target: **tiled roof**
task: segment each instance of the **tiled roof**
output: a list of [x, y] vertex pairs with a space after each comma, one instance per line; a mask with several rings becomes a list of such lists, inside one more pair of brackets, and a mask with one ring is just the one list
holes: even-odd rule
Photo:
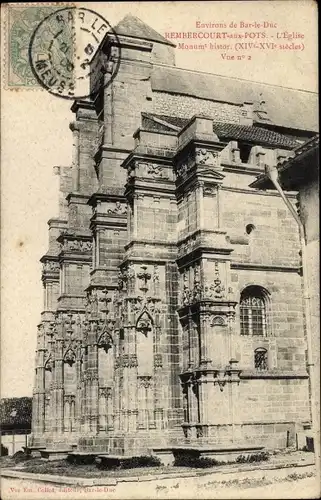
[[270, 146], [290, 148], [290, 149], [294, 148], [297, 144], [295, 141], [282, 134], [257, 126], [247, 126], [236, 124], [225, 123], [221, 122], [222, 123], [213, 122], [213, 130], [220, 139], [241, 140], [246, 142], [250, 142], [258, 144], [265, 144]]
[[[222, 122], [217, 122], [213, 120], [213, 130], [220, 139], [225, 140], [238, 140], [257, 144], [258, 145], [268, 145], [270, 146], [291, 149], [295, 148], [297, 146], [297, 142], [279, 133], [257, 126], [247, 126]], [[155, 118], [162, 122], [167, 123], [181, 129], [187, 124], [189, 120], [185, 118], [167, 116], [163, 115], [154, 115], [147, 113], [143, 113], [143, 127], [155, 130], [166, 130], [166, 126], [154, 121], [153, 118]]]
[[27, 429], [31, 429], [32, 402], [32, 397], [21, 397], [19, 398], [5, 398], [1, 399], [1, 412], [0, 410], [1, 418], [1, 426], [2, 430]]
[[142, 21], [134, 15], [128, 14], [114, 27], [114, 31], [119, 35], [122, 35], [134, 38], [153, 41], [161, 43], [175, 47], [175, 45]]
[[319, 134], [316, 134], [316, 135], [306, 141], [302, 144], [298, 145], [293, 152], [294, 154], [294, 158], [299, 156], [306, 152], [311, 150], [319, 146]]
[[264, 100], [268, 118], [275, 126], [311, 131], [318, 131], [318, 97], [316, 93], [277, 86], [218, 75], [204, 73], [177, 68], [170, 66], [154, 66], [151, 77], [151, 82], [153, 91], [192, 96], [198, 98], [241, 105], [245, 102], [259, 102]]

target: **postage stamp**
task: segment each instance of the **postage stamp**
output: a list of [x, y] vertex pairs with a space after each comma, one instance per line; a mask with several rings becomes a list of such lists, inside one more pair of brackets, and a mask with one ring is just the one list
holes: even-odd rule
[[[111, 82], [117, 73], [120, 62], [120, 48], [117, 35], [106, 19], [96, 12], [86, 8], [77, 8], [71, 3], [38, 3], [23, 3], [13, 4], [9, 3], [5, 6], [4, 21], [3, 81], [5, 88], [14, 90], [25, 89], [45, 89], [49, 92], [60, 97], [72, 99], [86, 97], [97, 87], [106, 86]], [[99, 58], [94, 56], [107, 33], [113, 40], [108, 49], [100, 53]], [[94, 80], [100, 73], [100, 81]]]
[[5, 49], [4, 51], [3, 72], [5, 88], [16, 89], [22, 88], [26, 89], [39, 88], [40, 86], [31, 69], [28, 55], [28, 51], [32, 34], [41, 21], [49, 15], [57, 10], [62, 8], [67, 4], [57, 3], [37, 3], [30, 3], [12, 4], [8, 3], [5, 7], [3, 14], [5, 31], [4, 36]]

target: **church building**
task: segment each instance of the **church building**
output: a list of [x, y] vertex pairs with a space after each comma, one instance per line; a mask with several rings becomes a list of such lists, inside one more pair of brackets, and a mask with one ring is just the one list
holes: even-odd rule
[[[49, 251], [41, 258], [44, 304], [38, 329], [33, 402], [31, 447], [46, 456], [75, 452], [123, 456], [144, 455], [177, 448], [238, 450], [257, 447], [268, 449], [294, 447], [305, 428], [311, 424], [299, 233], [296, 224], [276, 191], [249, 187], [269, 166], [286, 160], [298, 146], [317, 134], [317, 95], [309, 92], [175, 67], [175, 45], [134, 16], [127, 16], [114, 28], [118, 37], [108, 34], [100, 47], [97, 61], [103, 61], [117, 43], [122, 51], [117, 75], [91, 99], [79, 99], [72, 104], [73, 163], [67, 167], [55, 167], [60, 179], [59, 217], [49, 219]], [[103, 63], [97, 65], [96, 83], [109, 77]], [[296, 191], [288, 191], [287, 196], [296, 205]]]

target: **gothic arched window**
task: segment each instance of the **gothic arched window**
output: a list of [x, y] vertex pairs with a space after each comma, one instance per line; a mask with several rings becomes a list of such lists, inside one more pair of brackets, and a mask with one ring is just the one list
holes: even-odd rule
[[258, 335], [263, 336], [267, 335], [268, 325], [268, 296], [266, 291], [262, 288], [258, 286], [250, 286], [242, 290], [240, 302], [240, 319], [241, 335]]

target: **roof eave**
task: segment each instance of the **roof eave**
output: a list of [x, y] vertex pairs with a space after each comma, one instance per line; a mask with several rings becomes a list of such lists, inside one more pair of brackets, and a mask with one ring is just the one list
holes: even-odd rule
[[[318, 171], [319, 167], [318, 158], [318, 137], [311, 139], [306, 143], [297, 148], [297, 155], [290, 158], [278, 166], [279, 179], [284, 188], [288, 190], [298, 190], [304, 179], [308, 180], [313, 179], [318, 177]], [[266, 174], [262, 174], [252, 183], [251, 183], [249, 187], [265, 190], [268, 189], [276, 189], [270, 179]], [[309, 170], [305, 167], [309, 165]]]

